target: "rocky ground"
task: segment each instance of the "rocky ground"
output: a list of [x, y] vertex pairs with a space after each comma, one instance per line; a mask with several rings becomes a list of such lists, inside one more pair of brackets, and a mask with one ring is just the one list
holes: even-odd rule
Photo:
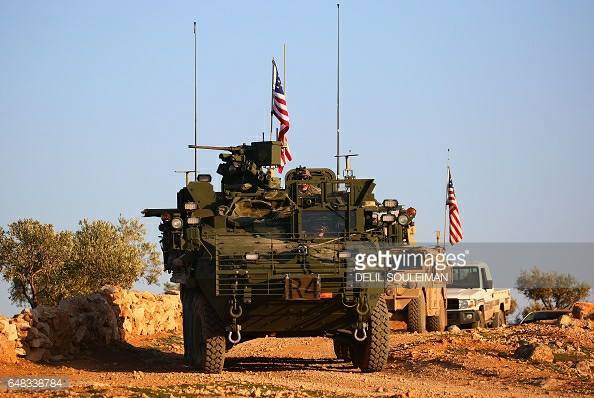
[[[130, 345], [123, 343], [95, 352], [88, 352], [78, 359], [53, 363], [37, 364], [20, 358], [16, 364], [0, 366], [0, 376], [64, 376], [70, 379], [71, 387], [68, 391], [40, 392], [32, 395], [57, 396], [123, 396], [152, 397], [237, 396], [266, 397], [346, 397], [369, 396], [404, 397], [483, 397], [594, 396], [592, 373], [594, 369], [594, 321], [570, 320], [568, 325], [538, 324], [492, 329], [467, 330], [441, 333], [410, 334], [398, 329], [403, 325], [393, 324], [389, 365], [382, 373], [362, 374], [348, 363], [335, 359], [331, 340], [323, 338], [307, 338], [285, 339], [269, 338], [254, 340], [238, 345], [229, 352], [225, 371], [218, 375], [204, 375], [196, 373], [184, 365], [182, 355], [183, 345], [180, 337], [173, 333], [133, 339]], [[8, 391], [3, 395], [31, 397], [31, 393]]]

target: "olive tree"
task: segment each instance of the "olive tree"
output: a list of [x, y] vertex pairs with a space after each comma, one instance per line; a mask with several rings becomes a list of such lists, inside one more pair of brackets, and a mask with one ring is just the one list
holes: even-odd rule
[[143, 278], [149, 283], [156, 283], [160, 273], [158, 252], [155, 245], [145, 241], [145, 227], [139, 220], [120, 217], [117, 225], [101, 220], [81, 220], [77, 231], [56, 232], [53, 226], [29, 219], [23, 220], [10, 224], [7, 232], [0, 230], [0, 273], [10, 284], [10, 297], [14, 302], [22, 304], [27, 303], [33, 307], [42, 304], [57, 304], [61, 299], [75, 295], [90, 293], [99, 289], [105, 285], [114, 285], [129, 289], [138, 278]]
[[67, 291], [64, 281], [66, 265], [73, 256], [74, 252], [74, 245], [73, 234], [67, 231], [57, 232], [51, 224], [44, 224], [32, 219], [23, 219], [8, 225], [8, 231], [0, 230], [0, 271], [5, 280], [10, 283], [10, 298], [13, 302], [21, 304], [28, 304], [33, 307], [39, 304], [51, 304]]
[[519, 291], [532, 301], [532, 308], [547, 309], [567, 308], [576, 302], [588, 297], [591, 288], [588, 283], [579, 281], [573, 276], [567, 273], [545, 272], [535, 267], [527, 271], [523, 271], [517, 279], [516, 286]]

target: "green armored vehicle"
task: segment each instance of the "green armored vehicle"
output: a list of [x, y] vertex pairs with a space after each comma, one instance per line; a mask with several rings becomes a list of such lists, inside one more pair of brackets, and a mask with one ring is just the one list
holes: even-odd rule
[[373, 192], [375, 185], [372, 179], [360, 179], [348, 176], [339, 180], [332, 170], [325, 168], [298, 168], [286, 172], [284, 189], [272, 170], [280, 164], [280, 141], [263, 141], [234, 147], [196, 147], [221, 151], [218, 172], [222, 177], [220, 192], [214, 190], [210, 175], [199, 175], [177, 193], [177, 207], [162, 209], [144, 209], [144, 216], [161, 218], [160, 230], [165, 270], [172, 274], [172, 282], [180, 283], [183, 308], [184, 357], [189, 364], [202, 372], [215, 373], [223, 370], [225, 351], [238, 342], [265, 336], [327, 336], [333, 338], [337, 357], [350, 360], [365, 373], [383, 370], [388, 358], [389, 318], [385, 295], [385, 285], [358, 286], [349, 276], [350, 244], [387, 242], [392, 243], [407, 242], [407, 229], [416, 212], [402, 208], [396, 200], [376, 201]]

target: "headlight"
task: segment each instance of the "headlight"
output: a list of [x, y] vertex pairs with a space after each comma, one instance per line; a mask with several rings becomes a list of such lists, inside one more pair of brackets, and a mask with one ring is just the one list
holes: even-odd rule
[[348, 251], [342, 251], [338, 253], [338, 257], [341, 259], [351, 258], [351, 253]]
[[245, 259], [249, 261], [255, 261], [259, 259], [259, 257], [258, 253], [246, 253], [245, 255]]
[[381, 221], [384, 223], [392, 223], [396, 221], [396, 216], [392, 214], [383, 214], [381, 217]]
[[397, 208], [398, 206], [398, 201], [394, 199], [387, 199], [383, 201], [383, 206], [387, 208]]
[[401, 226], [405, 226], [409, 224], [410, 219], [409, 218], [406, 214], [400, 214], [398, 217], [398, 222]]
[[196, 210], [197, 208], [197, 204], [194, 202], [188, 202], [184, 203], [184, 209], [187, 210]]
[[187, 224], [190, 225], [195, 225], [200, 223], [200, 218], [194, 217], [191, 217], [187, 218]]
[[462, 299], [460, 300], [459, 301], [459, 309], [465, 309], [469, 308], [474, 307], [475, 303], [476, 302], [472, 299]]
[[181, 218], [176, 217], [171, 220], [171, 224], [174, 229], [179, 229], [183, 226], [183, 222]]

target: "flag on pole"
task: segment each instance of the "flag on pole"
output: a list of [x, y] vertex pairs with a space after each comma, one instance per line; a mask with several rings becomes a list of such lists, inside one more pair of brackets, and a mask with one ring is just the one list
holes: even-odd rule
[[272, 104], [272, 112], [279, 122], [281, 126], [278, 135], [277, 140], [281, 142], [281, 164], [278, 168], [278, 171], [282, 173], [284, 165], [293, 159], [288, 144], [287, 133], [290, 127], [290, 123], [286, 99], [282, 84], [275, 61], [273, 59], [273, 80], [274, 84], [272, 88], [272, 95], [273, 99]]
[[446, 204], [449, 208], [449, 223], [450, 227], [449, 240], [452, 245], [459, 243], [463, 238], [460, 216], [452, 178], [451, 171], [448, 166], [448, 177], [447, 196], [447, 200]]

